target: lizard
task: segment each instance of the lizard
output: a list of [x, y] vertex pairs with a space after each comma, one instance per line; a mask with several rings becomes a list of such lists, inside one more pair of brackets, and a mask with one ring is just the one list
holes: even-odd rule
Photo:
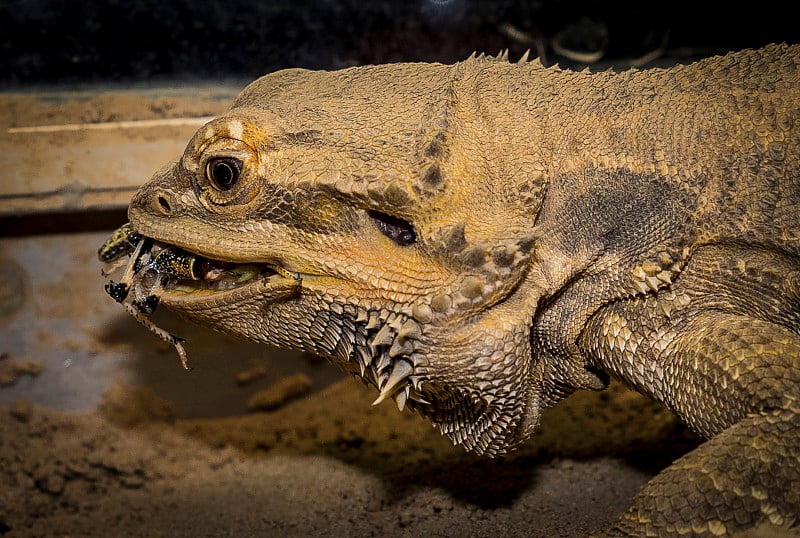
[[455, 64], [411, 63], [360, 66], [331, 71], [287, 69], [265, 75], [244, 88], [227, 111], [198, 130], [179, 159], [160, 170], [134, 195], [127, 212], [136, 247], [144, 238], [179, 264], [162, 264], [147, 280], [136, 277], [159, 256], [127, 272], [140, 300], [150, 298], [195, 323], [244, 338], [321, 355], [379, 390], [376, 403], [389, 399], [428, 418], [444, 435], [468, 451], [493, 457], [513, 451], [535, 431], [542, 412], [576, 390], [603, 390], [612, 377], [665, 405], [706, 441], [649, 480], [608, 536], [725, 535], [764, 523], [792, 527], [800, 522], [800, 48], [783, 43], [729, 53], [674, 67], [595, 72], [546, 67], [536, 60], [480, 55]]

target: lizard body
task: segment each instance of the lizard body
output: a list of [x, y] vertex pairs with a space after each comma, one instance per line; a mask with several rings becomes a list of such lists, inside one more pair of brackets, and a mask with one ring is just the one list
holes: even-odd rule
[[379, 397], [419, 411], [455, 442], [476, 453], [503, 454], [523, 442], [537, 426], [541, 411], [577, 389], [604, 389], [610, 374], [668, 406], [708, 441], [654, 478], [611, 533], [639, 535], [726, 534], [766, 521], [792, 527], [800, 515], [800, 46], [773, 45], [667, 69], [595, 73], [544, 68], [538, 61], [514, 63], [481, 56], [454, 65], [402, 64], [358, 67], [333, 72], [286, 70], [268, 75], [247, 86], [228, 112], [199, 130], [179, 161], [157, 173], [132, 200], [128, 217], [135, 232], [215, 264], [214, 280], [229, 266], [263, 264], [263, 273], [222, 287], [192, 270], [193, 281], [165, 275], [157, 292], [161, 304], [201, 324], [250, 339], [321, 354], [380, 390]]

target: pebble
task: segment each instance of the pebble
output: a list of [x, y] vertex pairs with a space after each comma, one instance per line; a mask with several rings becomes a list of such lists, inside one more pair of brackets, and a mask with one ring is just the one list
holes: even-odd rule
[[300, 373], [282, 378], [264, 390], [257, 392], [249, 399], [247, 404], [249, 409], [253, 411], [272, 410], [277, 408], [290, 400], [307, 394], [311, 389], [313, 384], [310, 378], [306, 374]]

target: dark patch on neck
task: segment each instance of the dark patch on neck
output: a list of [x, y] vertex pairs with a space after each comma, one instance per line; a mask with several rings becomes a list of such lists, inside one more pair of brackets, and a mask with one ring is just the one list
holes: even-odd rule
[[384, 189], [382, 193], [383, 199], [390, 207], [397, 208], [401, 208], [407, 206], [410, 201], [409, 193], [397, 183], [393, 182]]
[[484, 264], [486, 259], [486, 251], [484, 248], [475, 245], [468, 248], [461, 253], [459, 257], [464, 264], [470, 267], [478, 267]]
[[501, 267], [509, 267], [513, 264], [515, 257], [515, 252], [504, 247], [497, 247], [492, 250], [491, 253], [492, 260], [496, 266]]
[[443, 157], [445, 152], [444, 145], [446, 141], [446, 135], [441, 130], [423, 147], [422, 154], [426, 158], [438, 159]]
[[441, 170], [438, 164], [434, 163], [427, 167], [422, 178], [424, 184], [430, 187], [438, 187], [443, 183], [443, 179]]
[[459, 224], [455, 225], [445, 232], [443, 238], [443, 242], [447, 251], [450, 252], [459, 252], [465, 248], [467, 244], [465, 237], [465, 226], [464, 222]]

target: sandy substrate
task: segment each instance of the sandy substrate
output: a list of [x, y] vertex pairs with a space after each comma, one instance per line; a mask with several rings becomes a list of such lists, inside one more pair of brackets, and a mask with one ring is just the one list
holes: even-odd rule
[[372, 392], [349, 378], [273, 412], [216, 419], [174, 420], [169, 403], [157, 398], [150, 389], [116, 386], [109, 389], [96, 412], [56, 412], [34, 407], [22, 399], [0, 410], [0, 530], [7, 536], [308, 536], [584, 536], [607, 525], [623, 512], [636, 490], [663, 464], [693, 445], [693, 439], [667, 412], [622, 389], [600, 394], [578, 394], [546, 415], [538, 436], [509, 458], [492, 460], [473, 457], [452, 446], [419, 417], [386, 404], [371, 408]]

